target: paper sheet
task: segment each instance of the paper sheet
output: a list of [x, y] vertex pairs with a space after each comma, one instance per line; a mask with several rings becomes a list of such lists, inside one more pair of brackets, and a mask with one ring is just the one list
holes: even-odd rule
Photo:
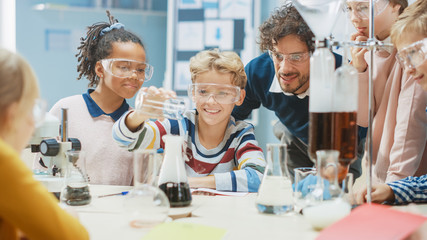
[[423, 216], [404, 212], [393, 209], [387, 206], [376, 204], [365, 204], [354, 209], [349, 216], [346, 217], [325, 229], [319, 234], [317, 240], [340, 240], [344, 239], [348, 240], [373, 239], [378, 240], [403, 239], [408, 236], [423, 224], [427, 219], [427, 217]]
[[236, 192], [222, 191], [218, 191], [213, 189], [205, 188], [192, 188], [191, 191], [191, 193], [197, 195], [197, 194], [202, 195], [216, 195], [229, 196], [233, 196], [242, 197], [247, 195], [249, 193], [245, 192]]
[[154, 228], [147, 234], [141, 239], [146, 240], [170, 239], [179, 240], [198, 240], [202, 239], [207, 240], [217, 240], [222, 239], [226, 232], [226, 230], [221, 228], [207, 226], [198, 224], [178, 222], [169, 222], [158, 225]]

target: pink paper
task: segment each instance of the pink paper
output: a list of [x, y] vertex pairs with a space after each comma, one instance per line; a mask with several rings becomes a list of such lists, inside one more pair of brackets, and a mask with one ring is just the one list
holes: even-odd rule
[[420, 215], [398, 211], [387, 206], [376, 204], [365, 204], [355, 209], [346, 217], [325, 229], [318, 235], [317, 240], [340, 240], [344, 239], [348, 240], [373, 239], [378, 240], [403, 239], [408, 236], [422, 225], [427, 219], [427, 217]]

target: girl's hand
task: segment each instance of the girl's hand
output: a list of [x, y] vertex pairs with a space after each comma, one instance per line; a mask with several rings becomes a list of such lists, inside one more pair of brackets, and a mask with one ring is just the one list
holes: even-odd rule
[[[395, 198], [394, 193], [390, 186], [386, 184], [380, 184], [372, 186], [371, 198], [372, 202], [377, 203], [382, 203], [386, 201], [390, 202], [394, 202]], [[366, 202], [367, 200], [367, 191], [366, 187], [361, 191], [356, 193], [355, 199], [356, 199], [357, 204], [362, 204]]]
[[[367, 63], [364, 58], [365, 53], [368, 51], [366, 48], [352, 47], [351, 49], [351, 53], [352, 59], [351, 64], [356, 68], [358, 72], [365, 72], [367, 68]], [[368, 39], [368, 37], [358, 32], [357, 33], [353, 33], [351, 36], [351, 40], [353, 41], [357, 41], [366, 42]]]

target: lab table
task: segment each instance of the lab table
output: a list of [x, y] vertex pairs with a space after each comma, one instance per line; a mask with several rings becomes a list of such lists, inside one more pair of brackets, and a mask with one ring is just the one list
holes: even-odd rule
[[[291, 213], [283, 215], [273, 215], [259, 214], [255, 206], [255, 202], [256, 194], [251, 193], [242, 197], [234, 196], [215, 196], [193, 195], [193, 199], [191, 205], [187, 207], [177, 208], [170, 208], [168, 221], [175, 221], [191, 223], [223, 228], [227, 230], [224, 239], [314, 239], [319, 233], [311, 228], [310, 224], [300, 215], [295, 213]], [[97, 240], [116, 239], [140, 239], [151, 230], [150, 229], [138, 228], [131, 228], [126, 221], [123, 212], [123, 201], [126, 197], [120, 195], [101, 198], [97, 198], [96, 196], [107, 194], [118, 193], [130, 190], [131, 186], [119, 186], [91, 185], [90, 190], [93, 197], [91, 202], [88, 206], [72, 207], [78, 214], [80, 220], [89, 232], [91, 239]]]

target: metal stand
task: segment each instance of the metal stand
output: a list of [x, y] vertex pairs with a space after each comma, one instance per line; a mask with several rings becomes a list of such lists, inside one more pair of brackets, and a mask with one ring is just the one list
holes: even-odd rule
[[370, 20], [369, 28], [369, 32], [368, 47], [369, 45], [373, 46], [369, 48], [370, 52], [370, 64], [368, 65], [369, 69], [369, 101], [368, 99], [369, 104], [369, 108], [368, 119], [369, 117], [367, 136], [367, 142], [368, 146], [367, 151], [368, 168], [367, 177], [367, 203], [371, 204], [372, 200], [371, 198], [372, 188], [372, 167], [373, 163], [372, 158], [372, 134], [373, 112], [373, 73], [374, 57], [374, 53], [376, 42], [374, 35], [374, 4], [375, 4], [373, 0], [369, 0], [370, 14], [369, 18]]
[[372, 190], [372, 170], [373, 166], [372, 155], [372, 126], [374, 113], [373, 98], [373, 79], [374, 57], [374, 52], [377, 48], [392, 47], [392, 44], [386, 44], [382, 42], [375, 39], [374, 32], [374, 0], [369, 0], [369, 6], [370, 10], [369, 21], [370, 21], [369, 28], [369, 38], [366, 42], [352, 41], [348, 42], [344, 41], [343, 42], [337, 41], [332, 41], [332, 46], [351, 46], [356, 47], [367, 48], [370, 52], [370, 64], [368, 64], [369, 77], [369, 81], [368, 85], [369, 87], [368, 91], [369, 95], [368, 101], [369, 107], [368, 120], [367, 143], [367, 159], [368, 163], [367, 174], [367, 204], [372, 202], [371, 196]]

